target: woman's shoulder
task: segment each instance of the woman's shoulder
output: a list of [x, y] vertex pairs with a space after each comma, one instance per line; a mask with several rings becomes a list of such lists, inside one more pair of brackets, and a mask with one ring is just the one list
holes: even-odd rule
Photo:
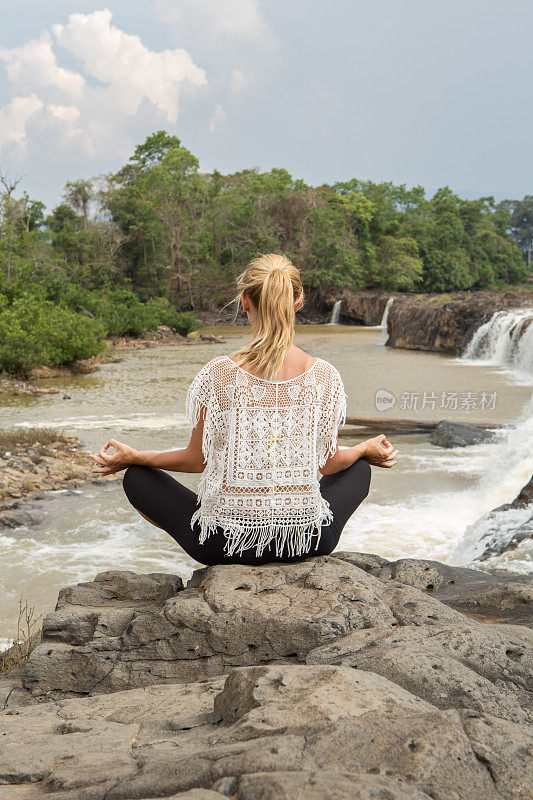
[[330, 362], [326, 360], [321, 358], [317, 358], [315, 363], [315, 367], [317, 371], [322, 377], [327, 378], [332, 378], [343, 381], [341, 375], [336, 366]]

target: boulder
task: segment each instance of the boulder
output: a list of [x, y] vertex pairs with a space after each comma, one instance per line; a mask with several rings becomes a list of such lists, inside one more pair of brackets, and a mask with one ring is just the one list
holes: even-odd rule
[[491, 630], [492, 626], [471, 626], [461, 627], [454, 625], [435, 628], [406, 626], [390, 631], [376, 629], [356, 631], [310, 652], [305, 661], [310, 664], [333, 664], [371, 671], [385, 677], [439, 708], [470, 709], [515, 721], [531, 720], [531, 693], [533, 689], [533, 632], [521, 628], [519, 635], [513, 635], [513, 626], [507, 626], [509, 631]]
[[23, 671], [23, 684], [36, 698], [47, 699], [108, 692], [166, 682], [191, 681], [224, 673], [234, 666], [263, 663], [303, 661], [309, 651], [334, 638], [360, 628], [444, 623], [462, 619], [461, 615], [429, 597], [409, 587], [380, 580], [352, 564], [333, 557], [317, 557], [293, 564], [270, 564], [263, 566], [220, 565], [197, 570], [184, 590], [176, 576], [141, 576], [115, 571], [98, 574], [93, 582], [63, 589], [56, 610], [44, 619], [42, 643], [33, 651]]
[[514, 624], [533, 625], [533, 606], [531, 601], [532, 577], [508, 572], [494, 573], [477, 569], [448, 565], [434, 560], [405, 558], [394, 561], [389, 561], [379, 556], [345, 551], [336, 551], [332, 556], [356, 565], [382, 580], [393, 580], [423, 590], [443, 603], [484, 621], [507, 621]]
[[476, 711], [442, 710], [375, 672], [333, 665], [272, 664], [235, 668], [224, 678], [135, 689], [102, 696], [66, 699], [2, 714], [2, 747], [0, 751], [0, 779], [2, 800], [49, 797], [55, 800], [123, 800], [161, 798], [205, 800], [231, 796], [237, 800], [374, 800], [378, 798], [394, 800], [525, 800], [529, 797], [531, 732], [523, 722], [514, 722]]
[[453, 422], [446, 420], [441, 420], [430, 434], [430, 440], [432, 444], [443, 448], [464, 447], [494, 441], [495, 437], [494, 433], [477, 426], [463, 423]]

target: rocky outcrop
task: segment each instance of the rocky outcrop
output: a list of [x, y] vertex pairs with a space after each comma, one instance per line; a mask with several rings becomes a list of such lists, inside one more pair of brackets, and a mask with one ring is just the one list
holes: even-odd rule
[[259, 567], [227, 565], [198, 569], [185, 587], [178, 576], [111, 571], [96, 576], [95, 580], [61, 590], [56, 610], [43, 621], [42, 641], [23, 668], [20, 686], [12, 675], [0, 681], [0, 698], [7, 680], [10, 688], [0, 720], [0, 797], [15, 800], [53, 796], [54, 800], [124, 800], [163, 797], [187, 800], [231, 797], [240, 800], [392, 799], [397, 800], [526, 800], [530, 786], [532, 634], [526, 627], [506, 624], [486, 625], [452, 607], [447, 594], [495, 588], [510, 595], [517, 582], [433, 562], [404, 559], [394, 562], [368, 554], [341, 552], [292, 564], [271, 564]]
[[490, 558], [515, 549], [525, 540], [533, 538], [533, 479], [532, 477], [511, 503], [504, 504], [486, 513], [469, 528], [469, 535], [476, 537], [476, 541], [483, 547], [476, 560], [485, 561]]
[[382, 319], [388, 299], [393, 296], [401, 296], [391, 292], [359, 291], [345, 290], [339, 293], [327, 295], [323, 301], [325, 308], [329, 314], [336, 301], [341, 301], [339, 323], [356, 325], [373, 326], [379, 325]]
[[27, 381], [19, 380], [11, 378], [6, 378], [4, 379], [0, 379], [0, 395], [9, 395], [16, 396], [27, 395], [32, 396], [46, 394], [55, 394], [59, 393], [59, 389], [56, 387], [45, 387], [37, 386]]
[[478, 326], [489, 319], [494, 312], [502, 309], [529, 306], [533, 305], [533, 291], [527, 290], [522, 292], [488, 292], [456, 293], [452, 296], [426, 295], [406, 295], [394, 301], [388, 316], [388, 335], [387, 346], [402, 348], [460, 354]]
[[[185, 800], [204, 800], [229, 797], [239, 800], [324, 800], [368, 800], [387, 797], [396, 800], [525, 800], [528, 796], [528, 751], [533, 742], [527, 725], [471, 710], [442, 710], [377, 673], [351, 667], [310, 665], [268, 665], [236, 668], [226, 677], [191, 683], [152, 687], [85, 699], [72, 699], [25, 709], [2, 720], [4, 736], [0, 756], [0, 781], [4, 782], [2, 798], [52, 797], [56, 800], [118, 800], [163, 797]], [[32, 795], [20, 793], [27, 786]]]
[[495, 434], [479, 426], [442, 420], [437, 425], [431, 433], [430, 438], [431, 443], [437, 446], [447, 448], [471, 446], [483, 443], [487, 443], [495, 440]]
[[34, 439], [30, 438], [31, 430], [21, 436], [21, 442], [17, 441], [17, 434], [13, 434], [14, 441], [9, 450], [0, 449], [0, 527], [10, 527], [29, 526], [41, 522], [41, 510], [36, 501], [42, 499], [43, 492], [60, 489], [73, 489], [84, 483], [108, 482], [120, 479], [120, 475], [102, 476], [93, 475], [90, 470], [88, 454], [82, 449], [83, 445], [77, 436], [59, 434], [50, 436], [50, 431], [36, 429]]
[[395, 561], [389, 561], [377, 555], [338, 551], [334, 557], [348, 561], [384, 581], [397, 581], [429, 593], [431, 597], [453, 608], [483, 621], [502, 622], [533, 626], [533, 580], [531, 576], [519, 575], [508, 572], [495, 573], [444, 564], [437, 561], [406, 558]]

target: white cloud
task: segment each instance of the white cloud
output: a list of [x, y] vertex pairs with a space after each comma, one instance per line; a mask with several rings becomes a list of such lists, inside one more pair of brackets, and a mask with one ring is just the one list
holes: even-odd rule
[[[93, 157], [101, 149], [122, 154], [132, 146], [131, 138], [137, 139], [141, 122], [145, 136], [164, 121], [174, 126], [178, 121], [180, 93], [184, 86], [195, 89], [203, 87], [208, 83], [205, 71], [196, 65], [188, 52], [180, 48], [155, 52], [145, 46], [139, 36], [127, 34], [112, 24], [112, 14], [109, 8], [87, 14], [75, 13], [70, 15], [66, 24], [52, 25], [55, 44], [48, 31], [16, 48], [0, 48], [0, 60], [4, 61], [8, 77], [14, 88], [15, 97], [0, 112], [3, 133], [0, 137], [0, 150], [9, 141], [23, 147], [27, 137], [27, 121], [39, 110], [35, 123], [35, 147], [42, 147], [45, 138], [52, 148], [67, 144]], [[81, 62], [80, 72], [64, 69], [58, 65], [56, 54], [59, 45]]]
[[27, 96], [18, 96], [13, 98], [4, 108], [0, 109], [0, 151], [7, 143], [13, 143], [23, 149], [26, 145], [26, 126], [29, 119], [44, 106], [42, 102], [35, 93]]
[[211, 33], [216, 36], [222, 36], [234, 39], [256, 40], [261, 39], [267, 39], [274, 42], [275, 38], [263, 18], [259, 6], [258, 0], [154, 0], [157, 14], [163, 19], [179, 27], [184, 27], [200, 25], [205, 34]]
[[73, 99], [80, 99], [85, 83], [83, 76], [75, 72], [58, 66], [55, 54], [52, 49], [52, 41], [49, 33], [45, 31], [39, 38], [29, 40], [20, 47], [10, 48], [0, 47], [0, 59], [5, 62], [7, 74], [11, 82], [17, 86], [20, 91], [29, 89], [38, 90], [47, 87], [54, 87], [64, 94]]
[[75, 13], [70, 15], [67, 25], [56, 24], [52, 26], [52, 30], [61, 46], [82, 60], [85, 72], [108, 86], [107, 91], [118, 108], [128, 115], [136, 114], [143, 99], [151, 101], [165, 116], [168, 122], [174, 125], [177, 121], [180, 86], [185, 83], [198, 87], [204, 86], [207, 82], [205, 71], [195, 65], [189, 53], [182, 49], [166, 50], [159, 52], [150, 51], [136, 35], [127, 34], [111, 24], [112, 12], [108, 9], [87, 14]]
[[210, 133], [213, 133], [218, 122], [225, 120], [227, 116], [226, 112], [223, 107], [219, 104], [217, 104], [209, 125], [209, 129]]
[[245, 74], [242, 70], [238, 69], [233, 69], [231, 73], [230, 82], [230, 87], [232, 91], [236, 94], [241, 93], [248, 85], [253, 78], [252, 74]]

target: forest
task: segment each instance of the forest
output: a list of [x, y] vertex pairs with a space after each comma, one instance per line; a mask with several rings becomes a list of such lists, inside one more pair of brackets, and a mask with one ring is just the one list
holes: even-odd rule
[[283, 252], [301, 269], [307, 293], [314, 298], [338, 289], [376, 289], [406, 292], [441, 292], [503, 288], [529, 282], [533, 236], [533, 196], [496, 203], [493, 197], [465, 201], [446, 186], [427, 199], [423, 187], [355, 179], [313, 187], [279, 167], [266, 172], [248, 168], [230, 175], [201, 172], [198, 159], [174, 136], [158, 130], [137, 147], [129, 160], [117, 173], [66, 182], [60, 204], [47, 214], [45, 204], [19, 191], [19, 181], [0, 171], [0, 371], [24, 377], [37, 363], [65, 364], [102, 352], [105, 337], [137, 334], [164, 324], [185, 335], [198, 327], [197, 312], [220, 307], [233, 298], [233, 279], [252, 257], [263, 252]]

